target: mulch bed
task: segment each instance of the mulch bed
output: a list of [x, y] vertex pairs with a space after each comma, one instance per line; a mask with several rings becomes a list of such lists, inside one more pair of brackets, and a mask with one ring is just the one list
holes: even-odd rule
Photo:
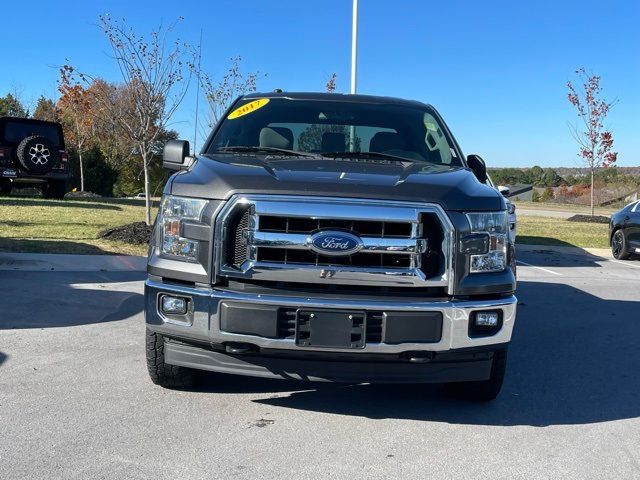
[[145, 222], [136, 222], [133, 223], [102, 231], [99, 235], [100, 238], [117, 241], [120, 241], [131, 244], [148, 244], [149, 242], [152, 230], [152, 226], [148, 226]]
[[575, 222], [594, 223], [605, 224], [609, 224], [610, 218], [606, 216], [602, 216], [594, 215], [595, 216], [587, 215], [575, 215], [567, 219], [567, 221]]
[[68, 192], [65, 194], [65, 198], [102, 198], [102, 196], [98, 194], [92, 192], [86, 191], [74, 191], [76, 192], [71, 191], [73, 192]]

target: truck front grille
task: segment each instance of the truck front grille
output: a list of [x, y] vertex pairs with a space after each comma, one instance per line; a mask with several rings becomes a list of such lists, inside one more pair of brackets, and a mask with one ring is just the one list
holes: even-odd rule
[[243, 264], [247, 257], [247, 244], [243, 237], [245, 231], [247, 231], [249, 219], [249, 209], [240, 209], [234, 213], [234, 217], [231, 223], [233, 227], [229, 234], [229, 238], [226, 244], [226, 260], [228, 263], [237, 267]]
[[409, 255], [394, 254], [358, 253], [349, 256], [337, 257], [323, 256], [311, 251], [297, 250], [291, 250], [284, 248], [279, 248], [257, 247], [256, 261], [272, 262], [292, 265], [299, 264], [303, 264], [319, 266], [343, 266], [405, 268], [411, 267], [411, 259]]
[[386, 237], [403, 238], [411, 238], [412, 234], [412, 224], [408, 222], [363, 221], [353, 219], [349, 220], [326, 218], [306, 218], [283, 216], [264, 215], [260, 217], [260, 230], [267, 232], [294, 233], [305, 233], [310, 234], [316, 231], [324, 229], [334, 229], [351, 231], [356, 232], [362, 236], [374, 236], [382, 238]]
[[[217, 275], [238, 280], [285, 282], [332, 285], [336, 284], [381, 287], [445, 287], [450, 284], [453, 229], [449, 220], [439, 206], [431, 205], [339, 198], [248, 195], [236, 197], [229, 202], [216, 222], [216, 240], [220, 254], [216, 266]], [[361, 244], [357, 253], [324, 255], [312, 247], [310, 237], [319, 232], [346, 232], [356, 236]]]

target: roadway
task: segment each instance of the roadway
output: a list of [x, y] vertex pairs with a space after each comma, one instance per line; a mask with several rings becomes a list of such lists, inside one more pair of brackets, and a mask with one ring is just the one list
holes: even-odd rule
[[640, 337], [640, 262], [621, 262], [576, 251], [568, 252], [539, 247], [520, 252], [519, 312], [504, 389], [496, 401], [486, 405], [450, 399], [440, 386], [336, 385], [264, 380], [210, 374], [201, 388], [177, 392], [154, 386], [147, 377], [144, 357], [143, 278], [140, 259], [102, 262], [96, 269], [87, 261], [49, 266], [46, 259], [0, 253], [0, 281], [3, 305], [0, 314], [0, 477], [12, 480], [38, 478], [125, 478], [130, 479], [225, 478], [449, 478], [454, 479], [607, 478], [640, 478], [640, 355], [637, 342]]

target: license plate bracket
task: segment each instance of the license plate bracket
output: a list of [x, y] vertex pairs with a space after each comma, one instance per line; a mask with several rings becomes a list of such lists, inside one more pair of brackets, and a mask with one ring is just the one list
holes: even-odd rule
[[296, 346], [303, 347], [334, 348], [347, 349], [364, 349], [366, 344], [366, 313], [362, 311], [328, 310], [317, 310], [299, 309], [296, 313]]

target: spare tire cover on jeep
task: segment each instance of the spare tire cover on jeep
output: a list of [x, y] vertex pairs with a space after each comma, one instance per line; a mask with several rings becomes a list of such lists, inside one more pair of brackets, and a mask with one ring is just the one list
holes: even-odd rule
[[58, 162], [59, 153], [52, 141], [45, 137], [37, 135], [24, 138], [19, 144], [16, 153], [19, 160], [23, 167], [28, 171], [33, 173], [42, 174], [49, 172]]

